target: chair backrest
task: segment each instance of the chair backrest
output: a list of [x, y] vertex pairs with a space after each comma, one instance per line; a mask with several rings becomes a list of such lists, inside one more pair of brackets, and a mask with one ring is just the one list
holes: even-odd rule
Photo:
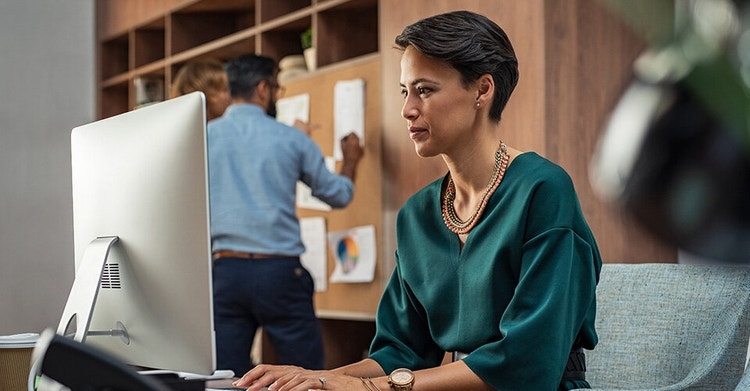
[[750, 332], [748, 305], [750, 301], [750, 267], [706, 266], [687, 264], [604, 264], [597, 290], [597, 328], [599, 343], [593, 351], [587, 351], [587, 377], [593, 388], [620, 389], [652, 389], [679, 384], [688, 387], [678, 389], [733, 390], [742, 375], [746, 359]]
[[735, 391], [750, 391], [750, 372], [746, 369], [745, 374], [744, 372], [743, 376], [738, 385], [735, 389]]

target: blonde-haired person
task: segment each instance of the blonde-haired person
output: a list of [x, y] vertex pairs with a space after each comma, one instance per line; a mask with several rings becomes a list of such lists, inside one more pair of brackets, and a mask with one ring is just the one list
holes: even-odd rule
[[215, 60], [201, 60], [186, 63], [177, 73], [173, 82], [170, 94], [171, 98], [197, 91], [203, 92], [206, 97], [206, 111], [207, 121], [220, 117], [231, 103], [231, 99], [227, 75], [221, 63]]

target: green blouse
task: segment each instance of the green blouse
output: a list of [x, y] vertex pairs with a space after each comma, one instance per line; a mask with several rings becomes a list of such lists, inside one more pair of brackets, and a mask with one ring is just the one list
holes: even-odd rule
[[561, 380], [571, 347], [593, 349], [597, 342], [595, 327], [595, 292], [602, 261], [593, 236], [583, 216], [571, 179], [562, 168], [534, 153], [525, 153], [515, 158], [508, 168], [502, 183], [491, 197], [481, 219], [471, 232], [462, 249], [457, 236], [447, 229], [442, 220], [440, 194], [445, 178], [435, 181], [411, 197], [400, 211], [397, 220], [397, 236], [396, 267], [385, 290], [377, 311], [376, 334], [371, 346], [370, 357], [379, 363], [387, 373], [399, 367], [421, 369], [439, 365], [446, 351], [469, 352], [463, 362], [487, 383], [500, 390], [555, 390], [562, 386]]

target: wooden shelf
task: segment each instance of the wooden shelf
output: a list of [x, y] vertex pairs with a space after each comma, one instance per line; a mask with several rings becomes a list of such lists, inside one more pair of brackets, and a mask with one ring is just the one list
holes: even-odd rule
[[127, 79], [122, 82], [109, 84], [108, 86], [100, 90], [100, 105], [101, 117], [110, 117], [122, 113], [122, 108], [129, 106], [128, 98], [130, 94], [129, 91], [129, 79]]
[[[247, 53], [263, 54], [278, 60], [288, 55], [302, 53], [300, 34], [309, 28], [313, 29], [313, 42], [325, 43], [318, 48], [317, 63], [321, 68], [378, 51], [378, 0], [364, 0], [172, 0], [165, 12], [141, 20], [136, 17], [125, 31], [119, 31], [100, 38], [99, 44], [98, 118], [102, 118], [130, 110], [135, 107], [134, 89], [123, 86], [123, 79], [131, 81], [140, 76], [162, 76], [167, 92], [173, 76], [183, 64], [191, 60], [211, 58], [223, 61]], [[144, 4], [132, 4], [128, 7], [113, 1], [102, 0], [107, 8], [101, 15], [107, 15], [106, 21], [123, 23], [116, 18], [118, 7], [122, 7], [121, 13], [153, 6], [146, 0], [131, 0], [129, 4], [140, 1]], [[110, 32], [114, 29], [99, 25], [99, 30]]]
[[232, 10], [225, 9], [210, 11], [179, 11], [170, 15], [171, 24], [169, 33], [170, 55], [179, 53], [250, 28], [255, 25], [255, 11], [254, 6]]
[[266, 30], [261, 32], [260, 37], [260, 52], [268, 56], [276, 59], [277, 61], [285, 56], [292, 54], [302, 54], [302, 49], [300, 35], [312, 25], [313, 16], [309, 14], [306, 15], [301, 13], [294, 18], [281, 18]]
[[301, 10], [310, 9], [311, 7], [311, 0], [289, 0], [285, 1], [271, 0], [260, 0], [260, 9], [261, 7], [260, 19], [261, 23], [267, 23], [272, 21], [277, 18], [294, 13]]
[[[378, 15], [376, 2], [360, 0], [342, 4], [341, 6], [328, 9], [320, 13], [318, 17], [317, 32], [314, 37], [314, 44], [317, 48], [318, 65], [323, 66], [378, 51]], [[330, 36], [345, 37], [347, 39], [329, 40], [323, 39]]]
[[256, 53], [255, 37], [258, 32], [258, 28], [250, 28], [199, 46], [194, 47], [185, 51], [170, 57], [171, 64], [178, 64], [186, 62], [190, 60], [205, 58], [211, 58], [224, 60], [248, 53]]
[[164, 59], [166, 55], [165, 48], [165, 18], [160, 18], [151, 23], [134, 30], [133, 35], [133, 51], [134, 69], [155, 61]]
[[122, 74], [128, 72], [129, 68], [129, 38], [128, 34], [124, 34], [99, 43], [99, 47], [101, 60], [101, 77], [105, 80]]

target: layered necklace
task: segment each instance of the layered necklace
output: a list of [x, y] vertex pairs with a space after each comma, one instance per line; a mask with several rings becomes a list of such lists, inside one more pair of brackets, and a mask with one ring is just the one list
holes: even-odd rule
[[481, 199], [472, 215], [465, 222], [459, 218], [454, 208], [454, 204], [456, 193], [455, 185], [449, 172], [448, 183], [442, 201], [442, 211], [443, 219], [448, 229], [457, 234], [468, 234], [475, 226], [478, 222], [486, 206], [489, 199], [500, 184], [508, 167], [509, 157], [506, 146], [501, 139], [499, 147], [495, 154], [495, 162], [492, 176], [483, 194]]

